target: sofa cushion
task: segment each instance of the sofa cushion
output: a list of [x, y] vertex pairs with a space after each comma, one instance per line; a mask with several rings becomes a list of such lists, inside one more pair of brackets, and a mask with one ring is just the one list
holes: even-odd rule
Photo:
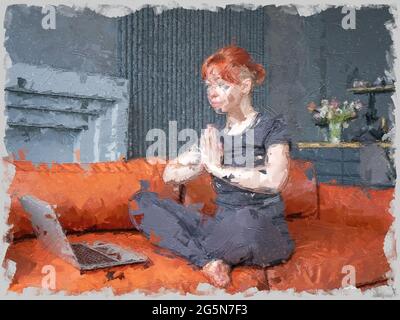
[[8, 222], [13, 225], [10, 232], [10, 236], [15, 239], [34, 233], [29, 219], [18, 200], [19, 197], [28, 194], [56, 206], [56, 211], [60, 216], [60, 222], [66, 231], [129, 229], [134, 228], [128, 216], [128, 200], [136, 191], [140, 190], [140, 180], [147, 180], [150, 184], [150, 190], [158, 192], [163, 197], [178, 199], [179, 195], [171, 186], [164, 184], [161, 175], [163, 168], [163, 164], [151, 164], [142, 159], [138, 159], [126, 162], [122, 161], [90, 164], [43, 164], [35, 165], [27, 161], [15, 161], [9, 165], [15, 166], [15, 175], [8, 190], [11, 200], [11, 205]]
[[286, 217], [291, 218], [300, 217], [298, 218], [318, 219], [318, 195], [316, 174], [314, 166], [312, 162], [296, 159], [292, 159], [290, 162], [289, 178], [287, 183], [281, 193], [283, 199], [285, 204], [285, 209]]
[[[300, 219], [289, 223], [289, 229], [296, 242], [295, 252], [287, 263], [266, 269], [266, 275], [262, 269], [253, 267], [234, 267], [232, 275], [232, 282], [226, 291], [230, 293], [241, 292], [254, 286], [260, 290], [285, 290], [292, 289], [296, 291], [330, 290], [340, 288], [347, 271], [346, 266], [354, 266], [356, 285], [362, 287], [378, 283], [386, 279], [385, 273], [390, 270], [383, 251], [384, 236], [366, 229], [343, 226], [337, 226], [316, 220]], [[131, 292], [137, 289], [147, 293], [154, 293], [163, 288], [183, 294], [187, 293], [202, 294], [198, 289], [199, 283], [209, 282], [197, 268], [168, 250], [157, 247], [139, 233], [132, 231], [93, 233], [67, 236], [71, 242], [87, 242], [102, 241], [114, 243], [124, 248], [141, 252], [150, 258], [150, 263], [128, 266], [123, 266], [88, 272], [82, 274], [69, 264], [45, 250], [36, 239], [28, 239], [11, 244], [7, 251], [6, 258], [16, 263], [16, 270], [9, 289], [13, 291], [20, 292], [28, 287], [40, 288], [43, 277], [43, 266], [52, 265], [57, 273], [56, 290], [62, 290], [69, 294], [78, 294], [92, 290], [97, 291], [108, 287], [116, 294]]]
[[[12, 244], [7, 250], [6, 259], [16, 262], [16, 271], [10, 285], [9, 290], [19, 292], [29, 287], [41, 288], [44, 275], [42, 267], [52, 265], [56, 273], [56, 286], [55, 291], [65, 291], [65, 293], [74, 295], [92, 291], [96, 292], [105, 288], [110, 289], [117, 295], [132, 292], [136, 290], [148, 294], [166, 290], [172, 291], [182, 294], [190, 293], [195, 294], [209, 294], [209, 292], [203, 292], [199, 284], [209, 282], [198, 268], [190, 264], [184, 259], [177, 256], [170, 251], [153, 245], [142, 234], [132, 231], [123, 231], [116, 233], [107, 232], [101, 233], [91, 233], [80, 235], [72, 235], [68, 236], [71, 242], [81, 242], [92, 243], [96, 241], [112, 242], [126, 249], [131, 249], [144, 254], [150, 258], [149, 263], [126, 266], [121, 266], [80, 273], [80, 271], [56, 256], [43, 249], [39, 241], [35, 239], [28, 239]], [[253, 287], [263, 290], [268, 288], [264, 270], [259, 268], [251, 267], [235, 267], [232, 273], [232, 282], [227, 289], [228, 293], [241, 292]]]
[[269, 285], [272, 290], [285, 290], [292, 289], [299, 291], [330, 290], [340, 288], [343, 280], [348, 274], [352, 265], [355, 271], [355, 284], [359, 287], [378, 283], [387, 279], [386, 272], [391, 270], [383, 250], [385, 236], [372, 230], [363, 228], [343, 225], [337, 225], [318, 220], [308, 220], [302, 219], [288, 223], [290, 232], [296, 242], [295, 251], [291, 258], [284, 264], [268, 268], [267, 273]]
[[370, 189], [351, 186], [345, 186], [325, 184], [319, 184], [320, 219], [332, 223], [358, 227], [370, 228], [377, 232], [386, 234], [394, 219], [391, 213], [390, 206], [394, 196], [394, 188], [382, 189]]
[[[285, 213], [287, 218], [318, 218], [318, 202], [316, 178], [314, 168], [311, 162], [300, 160], [290, 160], [289, 178], [287, 183], [281, 194], [285, 204]], [[215, 201], [216, 195], [212, 187], [210, 175], [208, 173], [204, 173], [185, 184], [186, 191], [185, 192], [184, 202], [186, 205], [198, 203], [203, 204], [202, 212], [209, 215], [214, 214], [216, 208]]]

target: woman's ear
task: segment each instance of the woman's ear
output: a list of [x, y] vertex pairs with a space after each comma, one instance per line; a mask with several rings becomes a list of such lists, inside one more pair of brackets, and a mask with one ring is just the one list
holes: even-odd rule
[[253, 83], [252, 84], [252, 80], [250, 78], [246, 78], [242, 80], [241, 86], [241, 90], [242, 94], [247, 95], [251, 92]]

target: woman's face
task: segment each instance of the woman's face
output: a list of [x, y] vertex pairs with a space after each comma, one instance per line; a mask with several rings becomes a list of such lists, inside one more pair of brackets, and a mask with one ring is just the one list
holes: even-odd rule
[[219, 114], [232, 112], [236, 108], [238, 107], [242, 98], [242, 94], [240, 89], [240, 85], [228, 82], [215, 73], [210, 73], [206, 79], [205, 83], [207, 90], [207, 94], [209, 102], [214, 111]]

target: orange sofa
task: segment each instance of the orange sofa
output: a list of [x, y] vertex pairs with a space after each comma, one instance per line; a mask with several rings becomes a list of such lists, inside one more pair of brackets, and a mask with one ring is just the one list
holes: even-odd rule
[[[56, 290], [75, 295], [86, 292], [108, 289], [117, 295], [138, 290], [147, 294], [170, 291], [182, 294], [190, 293], [199, 295], [206, 294], [198, 284], [209, 282], [198, 269], [187, 261], [168, 250], [158, 247], [155, 239], [148, 240], [134, 229], [128, 215], [128, 203], [132, 195], [140, 189], [140, 180], [149, 180], [150, 190], [158, 192], [161, 197], [172, 198], [186, 205], [203, 203], [202, 212], [210, 216], [215, 213], [214, 193], [211, 187], [209, 175], [205, 174], [189, 182], [178, 190], [163, 183], [162, 176], [164, 165], [157, 163], [152, 164], [143, 159], [89, 164], [45, 164], [35, 165], [27, 161], [13, 161], [5, 158], [4, 164], [15, 172], [8, 191], [11, 200], [8, 220], [10, 227], [7, 238], [9, 245], [3, 265], [7, 266], [11, 261], [15, 263], [16, 269], [9, 287], [9, 291], [20, 292], [29, 287], [41, 288], [44, 275], [44, 266], [52, 265], [56, 272]], [[308, 291], [337, 289], [341, 287], [349, 265], [355, 267], [356, 287], [365, 288], [385, 283], [388, 279], [390, 268], [383, 250], [384, 238], [393, 220], [389, 211], [394, 189], [377, 190], [330, 184], [318, 184], [312, 162], [292, 160], [289, 181], [282, 193], [286, 207], [286, 216], [291, 234], [296, 244], [295, 252], [287, 263], [268, 268], [237, 266], [232, 270], [232, 281], [226, 291], [233, 294], [255, 287], [259, 290], [283, 290]], [[144, 253], [151, 259], [149, 263], [130, 266], [122, 266], [82, 273], [71, 265], [43, 249], [35, 237], [28, 217], [18, 200], [21, 195], [32, 195], [54, 205], [69, 239], [87, 242], [106, 241]]]

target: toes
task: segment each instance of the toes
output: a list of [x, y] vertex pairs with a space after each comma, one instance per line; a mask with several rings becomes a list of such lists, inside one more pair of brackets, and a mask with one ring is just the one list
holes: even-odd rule
[[205, 274], [213, 284], [219, 287], [226, 287], [230, 282], [230, 277], [229, 275], [230, 269], [229, 265], [228, 265], [222, 261], [214, 261], [207, 264], [204, 268], [203, 266], [203, 271]]

